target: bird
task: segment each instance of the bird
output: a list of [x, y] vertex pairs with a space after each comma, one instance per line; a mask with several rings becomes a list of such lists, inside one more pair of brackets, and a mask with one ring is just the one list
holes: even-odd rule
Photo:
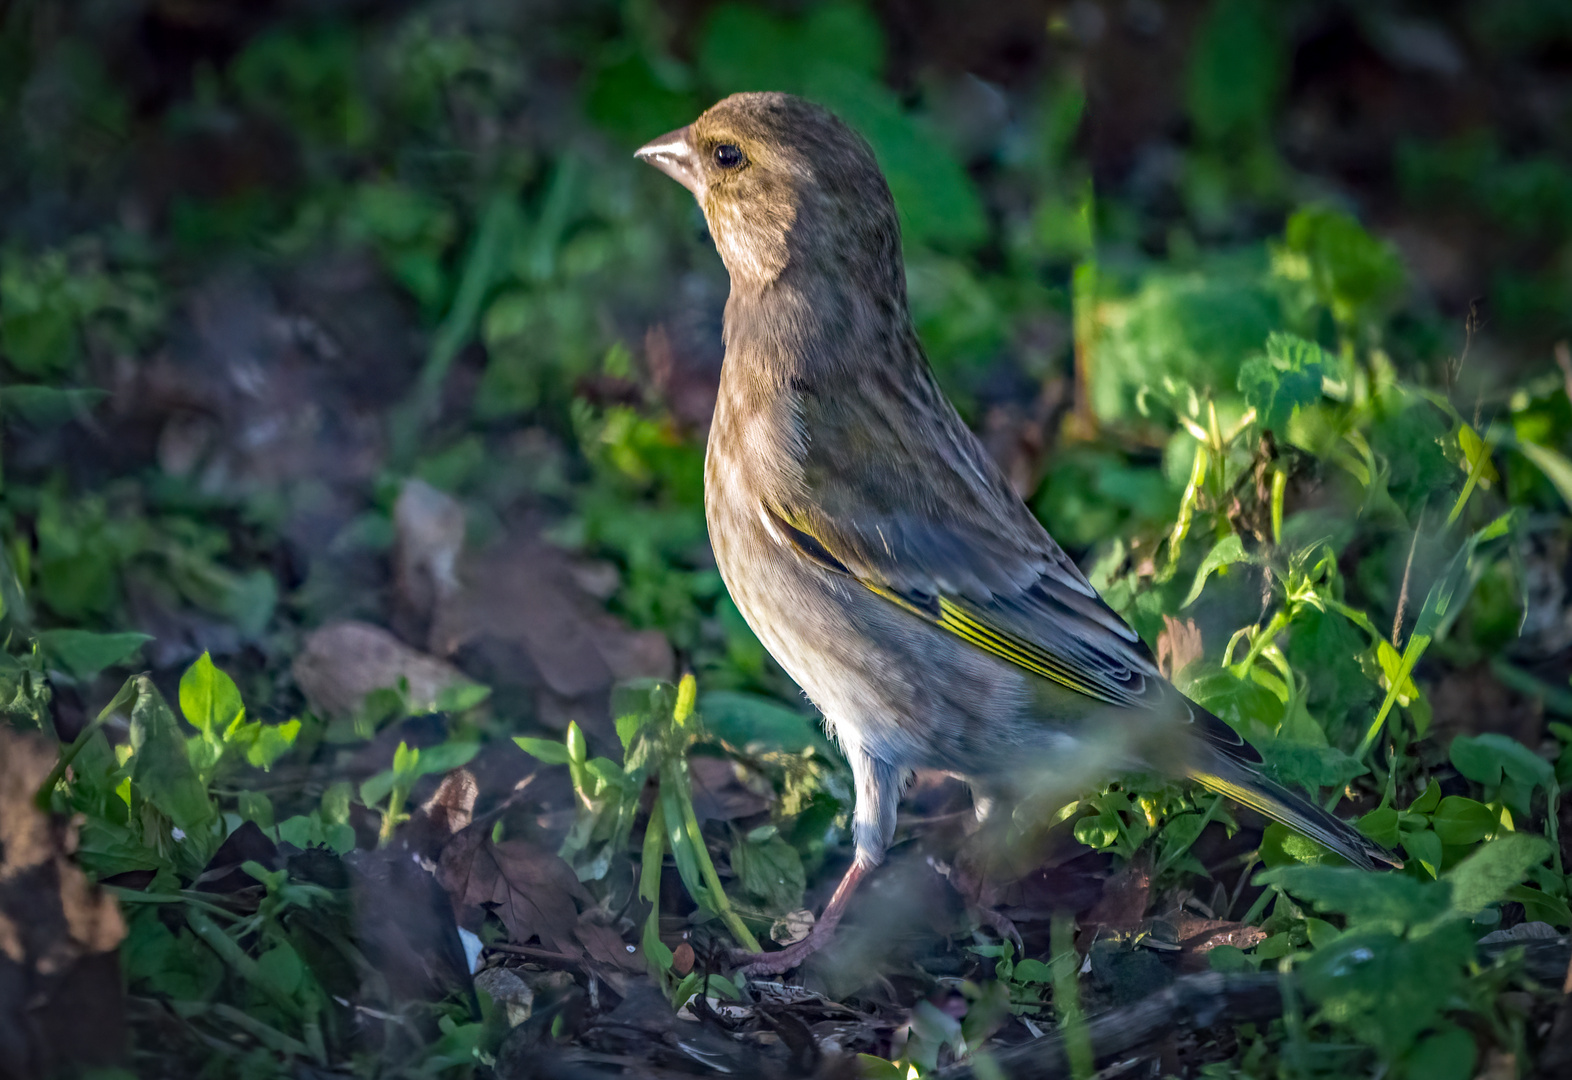
[[782, 949], [739, 958], [748, 975], [788, 972], [829, 942], [858, 883], [881, 862], [892, 839], [902, 788], [918, 768], [947, 772], [970, 783], [980, 811], [1021, 794], [1038, 774], [1089, 786], [1099, 771], [1148, 768], [1185, 777], [1305, 834], [1360, 868], [1402, 863], [1349, 824], [1263, 775], [1261, 755], [1228, 724], [1191, 701], [1163, 677], [1147, 645], [1098, 593], [1021, 499], [936, 382], [910, 314], [897, 208], [871, 147], [859, 134], [824, 107], [785, 92], [747, 92], [725, 97], [689, 124], [641, 146], [634, 156], [684, 185], [696, 198], [731, 283], [723, 324], [724, 359], [704, 462], [704, 511], [716, 563], [732, 599], [760, 641], [815, 705], [846, 756], [854, 780], [853, 860], [808, 938]]

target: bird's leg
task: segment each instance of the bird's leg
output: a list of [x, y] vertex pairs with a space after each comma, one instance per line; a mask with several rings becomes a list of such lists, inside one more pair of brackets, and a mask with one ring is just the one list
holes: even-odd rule
[[897, 805], [903, 783], [903, 771], [875, 758], [858, 748], [846, 747], [855, 785], [856, 803], [853, 818], [853, 834], [856, 853], [852, 865], [843, 876], [825, 909], [806, 938], [778, 951], [754, 953], [743, 952], [733, 955], [745, 975], [778, 974], [791, 970], [829, 943], [858, 885], [867, 873], [881, 862], [894, 832]]
[[824, 911], [805, 938], [778, 951], [753, 953], [737, 953], [734, 958], [742, 963], [741, 971], [748, 976], [783, 973], [793, 969], [829, 943], [857, 886], [871, 867], [859, 859], [854, 861], [842, 878]]

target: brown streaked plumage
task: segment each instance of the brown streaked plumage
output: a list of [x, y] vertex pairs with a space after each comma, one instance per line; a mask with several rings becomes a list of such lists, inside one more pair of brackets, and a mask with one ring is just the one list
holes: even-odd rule
[[1188, 776], [1303, 831], [1363, 867], [1396, 860], [1348, 825], [1258, 774], [1259, 757], [1230, 727], [1180, 696], [1160, 675], [1148, 650], [1047, 534], [937, 387], [910, 319], [895, 206], [869, 146], [827, 111], [790, 95], [753, 93], [727, 97], [689, 126], [646, 145], [637, 155], [682, 182], [697, 197], [733, 284], [725, 319], [726, 356], [706, 461], [706, 514], [717, 561], [732, 596], [760, 639], [820, 709], [850, 760], [857, 784], [854, 863], [808, 941], [749, 959], [751, 972], [785, 971], [827, 941], [858, 879], [880, 861], [894, 829], [896, 801], [909, 770], [925, 766], [965, 777], [983, 796], [1019, 794], [1048, 774], [1080, 789], [1119, 769], [1145, 765]]

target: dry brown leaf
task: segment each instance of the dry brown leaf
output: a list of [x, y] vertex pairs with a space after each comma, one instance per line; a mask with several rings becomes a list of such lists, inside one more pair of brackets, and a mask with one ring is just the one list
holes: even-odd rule
[[1188, 619], [1181, 621], [1167, 614], [1163, 615], [1165, 627], [1158, 635], [1156, 645], [1156, 654], [1158, 665], [1164, 676], [1171, 681], [1181, 674], [1189, 665], [1201, 659], [1204, 654], [1202, 635], [1194, 620]]
[[546, 948], [570, 955], [583, 954], [576, 935], [581, 910], [592, 902], [570, 866], [557, 855], [523, 839], [510, 839], [498, 843], [491, 841], [488, 824], [483, 821], [460, 832], [442, 850], [437, 869], [438, 880], [448, 892], [460, 925], [477, 932], [488, 910], [497, 912], [514, 944], [524, 944], [537, 936]]
[[644, 677], [671, 677], [674, 662], [668, 641], [660, 632], [630, 630], [578, 587], [572, 564], [564, 553], [538, 541], [517, 540], [464, 557], [460, 571], [461, 589], [437, 607], [428, 643], [436, 654], [450, 657], [469, 646], [491, 655], [506, 655], [509, 649], [522, 650], [548, 689], [563, 697], [575, 698], [607, 689], [617, 680]]
[[39, 812], [31, 799], [55, 762], [56, 749], [40, 738], [0, 727], [0, 1054], [0, 1074], [22, 1080], [77, 1071], [68, 1065], [110, 1066], [122, 1059], [125, 1042], [124, 1003], [116, 949], [127, 932], [113, 895], [90, 882], [69, 856], [76, 846], [75, 828], [66, 820]]
[[645, 955], [641, 949], [626, 942], [614, 928], [591, 920], [587, 917], [581, 917], [575, 932], [585, 951], [592, 960], [626, 972], [637, 974], [647, 970]]
[[314, 709], [323, 715], [342, 716], [354, 712], [370, 692], [399, 685], [401, 679], [407, 681], [410, 704], [417, 710], [432, 710], [445, 690], [473, 684], [451, 664], [409, 647], [385, 629], [355, 620], [327, 624], [308, 636], [292, 667], [294, 677]]
[[688, 761], [695, 813], [701, 822], [708, 820], [728, 821], [749, 817], [767, 810], [771, 799], [748, 786], [737, 764], [729, 759], [696, 755]]

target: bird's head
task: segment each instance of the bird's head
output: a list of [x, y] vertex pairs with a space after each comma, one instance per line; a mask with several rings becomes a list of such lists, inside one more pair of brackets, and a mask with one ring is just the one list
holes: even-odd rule
[[692, 123], [646, 144], [635, 154], [689, 188], [701, 206], [718, 249], [735, 285], [768, 285], [788, 273], [829, 274], [844, 282], [847, 273], [878, 288], [892, 284], [904, 294], [898, 220], [887, 185], [867, 142], [827, 110], [795, 96], [781, 93], [739, 93], [721, 100]]

